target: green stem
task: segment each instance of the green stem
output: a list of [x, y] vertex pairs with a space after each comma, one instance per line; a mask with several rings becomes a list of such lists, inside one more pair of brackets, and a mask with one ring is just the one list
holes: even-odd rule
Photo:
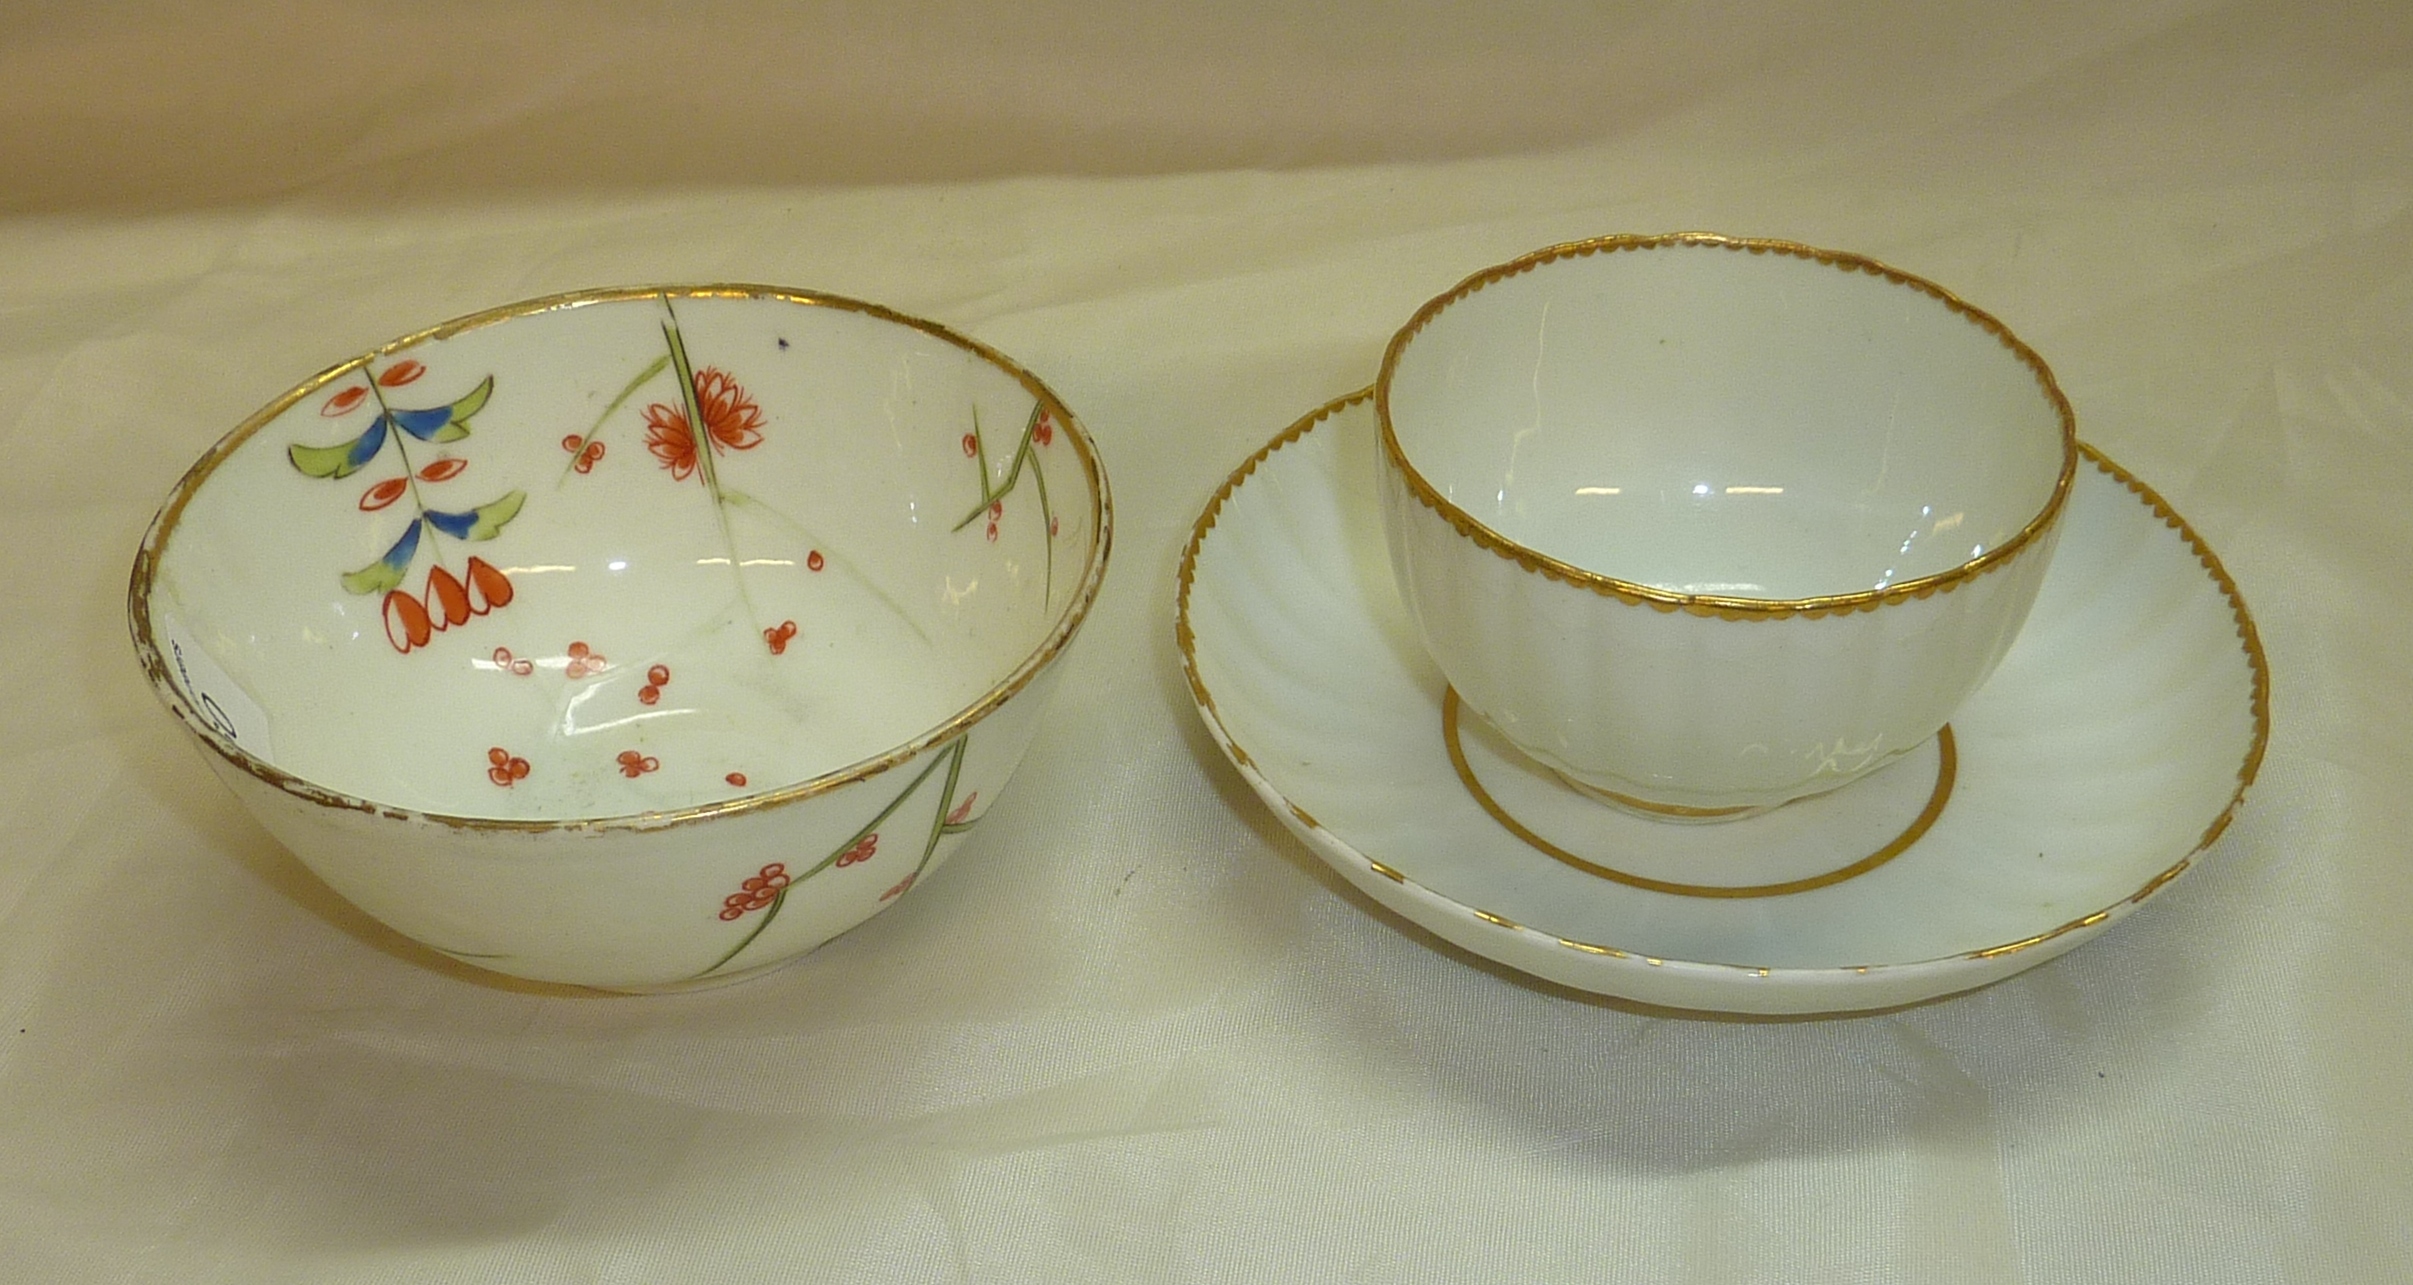
[[1043, 471], [1036, 458], [1035, 432], [1044, 407], [1034, 401], [1004, 481], [993, 489], [989, 485], [984, 441], [979, 430], [977, 408], [973, 411], [976, 454], [980, 463], [981, 502], [950, 530], [960, 531], [980, 517], [984, 511], [1011, 492], [1018, 484], [1024, 469], [1028, 465], [1037, 490], [1043, 530], [1044, 586], [1047, 600], [1052, 600], [1053, 516]]
[[[812, 867], [795, 877], [777, 893], [764, 911], [762, 919], [718, 960], [694, 976], [699, 979], [718, 971], [739, 956], [768, 928], [783, 906], [787, 894], [799, 885], [833, 867], [838, 860], [888, 819], [925, 783], [941, 764], [934, 759], [877, 814]], [[951, 794], [965, 743], [960, 737], [949, 752], [948, 790]], [[921, 861], [928, 862], [930, 848], [926, 848]], [[942, 820], [947, 802], [942, 800], [940, 816]], [[934, 834], [930, 847], [934, 849], [936, 840]]]
[[[364, 363], [361, 369], [369, 378], [369, 392], [377, 405], [379, 414], [387, 423], [386, 439], [395, 447], [405, 469], [406, 485], [417, 513], [414, 521], [425, 525], [427, 507], [421, 494], [416, 470], [403, 440], [407, 435], [393, 415], [383, 396], [374, 371]], [[421, 541], [440, 568], [443, 564], [440, 543], [425, 539], [423, 534]]]
[[[650, 364], [626, 385], [598, 417], [594, 424], [580, 440], [582, 452], [587, 443], [592, 442], [610, 416], [629, 400], [640, 387], [652, 379], [671, 364], [671, 356], [666, 354]], [[566, 465], [557, 486], [566, 482], [575, 466], [579, 454], [573, 453], [570, 463]]]
[[962, 761], [969, 738], [959, 738], [951, 749], [948, 764], [948, 772], [940, 802], [934, 814], [932, 828], [912, 877], [917, 879], [930, 860], [941, 838], [950, 829], [946, 818], [952, 809]]
[[711, 437], [702, 415], [693, 372], [669, 297], [661, 296], [666, 315], [663, 326], [685, 411], [702, 481], [710, 495], [732, 578], [749, 620], [757, 634], [762, 630], [761, 615], [751, 598], [742, 570], [727, 504], [719, 482]]
[[[1055, 520], [1053, 516], [1043, 469], [1033, 454], [1030, 460], [1031, 473], [1035, 484], [1041, 513], [1042, 537], [1044, 556], [1043, 605], [1052, 601], [1052, 576], [1053, 548], [1055, 541]], [[1034, 451], [1031, 432], [1026, 430], [1024, 451]], [[1035, 407], [1033, 425], [1035, 429], [1037, 411]]]

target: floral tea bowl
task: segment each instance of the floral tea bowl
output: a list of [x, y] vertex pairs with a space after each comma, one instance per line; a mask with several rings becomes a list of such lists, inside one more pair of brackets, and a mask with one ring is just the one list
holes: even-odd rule
[[1385, 528], [1396, 576], [1428, 650], [1462, 701], [1523, 752], [1599, 799], [1668, 821], [1732, 820], [1848, 784], [1933, 738], [2008, 650], [2041, 583], [2079, 455], [2072, 411], [2042, 360], [1998, 321], [1934, 285], [1866, 258], [1785, 242], [1687, 234], [1612, 237], [1554, 247], [1476, 274], [1423, 307], [1389, 344], [1376, 389]]
[[221, 440], [177, 484], [140, 546], [128, 598], [135, 647], [156, 691], [259, 823], [334, 889], [385, 924], [456, 960], [525, 978], [623, 991], [712, 984], [791, 960], [894, 903], [933, 871], [992, 805], [1030, 740], [1063, 652], [1097, 595], [1110, 549], [1111, 505], [1095, 445], [1051, 391], [1002, 355], [936, 325], [855, 300], [748, 286], [607, 289], [535, 300], [455, 320], [338, 365], [280, 396]]

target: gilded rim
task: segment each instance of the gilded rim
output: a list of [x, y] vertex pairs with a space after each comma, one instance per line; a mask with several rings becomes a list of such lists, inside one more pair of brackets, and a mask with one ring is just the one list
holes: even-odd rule
[[[1775, 239], [1730, 237], [1701, 231], [1654, 235], [1612, 235], [1549, 247], [1476, 273], [1424, 304], [1388, 342], [1373, 391], [1379, 438], [1386, 463], [1414, 497], [1464, 537], [1532, 573], [1632, 605], [1730, 620], [1810, 617], [1864, 611], [1945, 592], [2014, 560], [2057, 520], [2072, 486], [2080, 449], [2073, 410], [2044, 360], [1997, 319], [1934, 283], [1864, 256]], [[1623, 580], [1573, 565], [1510, 539], [1449, 500], [1409, 461], [1393, 430], [1388, 393], [1399, 360], [1417, 335], [1447, 308], [1493, 284], [1561, 260], [1598, 254], [1669, 248], [1703, 248], [1800, 258], [1848, 272], [1863, 272], [1927, 295], [1991, 335], [2031, 370], [2060, 421], [2063, 450], [2062, 469], [2044, 506], [2009, 540], [1947, 570], [1870, 591], [1787, 599], [1688, 594]]]
[[[2264, 758], [2270, 730], [2270, 670], [2254, 621], [2234, 580], [2201, 536], [2149, 485], [2090, 445], [2079, 444], [2085, 459], [2141, 499], [2164, 524], [2179, 534], [2228, 602], [2249, 670], [2252, 734], [2229, 801], [2186, 854], [2113, 904], [2026, 938], [1952, 955], [1897, 962], [1781, 970], [1787, 975], [1866, 976], [1992, 960], [2014, 955], [2105, 924], [2147, 900], [2185, 872], [2222, 835], [2239, 812]], [[1176, 641], [1192, 696], [1215, 739], [1256, 790], [1272, 799], [1284, 797], [1229, 731], [1199, 673], [1190, 608], [1198, 560], [1225, 504], [1274, 452], [1301, 439], [1326, 420], [1377, 394], [1369, 387], [1328, 402], [1282, 430], [1240, 464], [1218, 487], [1194, 524], [1177, 573]], [[1371, 879], [1394, 884], [1488, 924], [1535, 937], [1582, 955], [1704, 971], [1770, 978], [1776, 970], [1761, 966], [1703, 961], [1670, 961], [1608, 945], [1555, 936], [1441, 894], [1359, 850], [1292, 804], [1288, 806], [1304, 826], [1323, 837], [1325, 849], [1348, 854]], [[1930, 998], [1939, 1000], [1988, 983], [1980, 978]]]
[[[327, 369], [269, 402], [220, 439], [181, 477], [151, 523], [134, 561], [128, 592], [129, 625], [138, 658], [162, 702], [203, 744], [227, 763], [272, 788], [314, 805], [476, 831], [517, 833], [647, 831], [789, 805], [879, 775], [957, 737], [1035, 680], [1067, 645], [1096, 599], [1111, 548], [1112, 500], [1093, 440], [1056, 394], [1034, 375], [996, 350], [936, 323], [865, 301], [760, 284], [602, 287], [542, 297], [480, 311], [411, 333]], [[1095, 536], [1087, 566], [1054, 627], [1034, 652], [988, 692], [935, 727], [879, 755], [794, 784], [682, 809], [564, 820], [531, 820], [452, 815], [398, 807], [330, 790], [260, 760], [218, 734], [192, 710], [173, 683], [153, 633], [149, 601], [161, 558], [187, 504], [219, 466], [266, 424], [322, 387], [384, 356], [502, 322], [576, 307], [648, 299], [753, 299], [853, 312], [926, 334], [972, 353], [1013, 378], [1057, 419], [1072, 441], [1087, 480]]]

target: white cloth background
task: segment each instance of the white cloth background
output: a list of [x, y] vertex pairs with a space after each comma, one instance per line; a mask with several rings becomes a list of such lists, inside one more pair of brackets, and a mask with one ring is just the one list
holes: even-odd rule
[[[923, 1280], [2394, 1281], [2413, 1279], [2413, 791], [2413, 591], [2413, 11], [2400, 4], [1452, 4], [1287, 6], [607, 4], [338, 1], [314, 7], [31, 3], [0, 13], [0, 1277], [13, 1281], [434, 1282]], [[2258, 618], [2275, 676], [2271, 751], [2242, 818], [2188, 877], [2101, 941], [1989, 991], [1861, 1020], [1758, 1023], [1668, 1018], [1525, 981], [1440, 944], [1348, 891], [1259, 807], [1196, 726], [1171, 642], [1172, 569], [1192, 519], [1228, 469], [1302, 411], [1367, 382], [1391, 327], [1466, 272], [1555, 240], [1682, 227], [1787, 237], [1877, 255], [2000, 315], [2052, 363], [2089, 439], [2165, 493], [2223, 556]], [[1050, 381], [1097, 435], [1117, 494], [1116, 562], [1030, 759], [954, 864], [892, 912], [773, 977], [682, 998], [579, 997], [477, 975], [381, 930], [320, 886], [242, 813], [145, 690], [122, 627], [125, 571], [151, 509], [202, 448], [292, 381], [398, 334], [494, 303], [593, 284], [764, 281], [872, 298], [990, 341]]]

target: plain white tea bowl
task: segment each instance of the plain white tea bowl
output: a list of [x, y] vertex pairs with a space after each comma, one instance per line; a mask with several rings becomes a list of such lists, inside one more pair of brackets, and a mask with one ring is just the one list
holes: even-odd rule
[[1553, 247], [1478, 273], [1425, 305], [1389, 342], [1376, 391], [1386, 532], [1396, 575], [1428, 650], [1463, 702], [1523, 752], [1607, 801], [1669, 820], [1733, 819], [1845, 785], [1932, 738], [2007, 651], [2041, 582], [2079, 456], [2073, 414], [2043, 361], [1999, 322], [1931, 283], [1863, 257], [1785, 242], [1687, 234], [1610, 237]]
[[1021, 757], [1054, 684], [1055, 665], [1096, 597], [1110, 549], [1111, 504], [1095, 446], [1052, 391], [1002, 355], [938, 326], [859, 301], [752, 286], [605, 289], [530, 301], [452, 321], [333, 367], [279, 397], [218, 442], [177, 484], [142, 543], [129, 592], [130, 629], [154, 688], [259, 823], [339, 893], [398, 931], [458, 960], [525, 978], [630, 991], [710, 984], [788, 961], [898, 901], [979, 822]]

